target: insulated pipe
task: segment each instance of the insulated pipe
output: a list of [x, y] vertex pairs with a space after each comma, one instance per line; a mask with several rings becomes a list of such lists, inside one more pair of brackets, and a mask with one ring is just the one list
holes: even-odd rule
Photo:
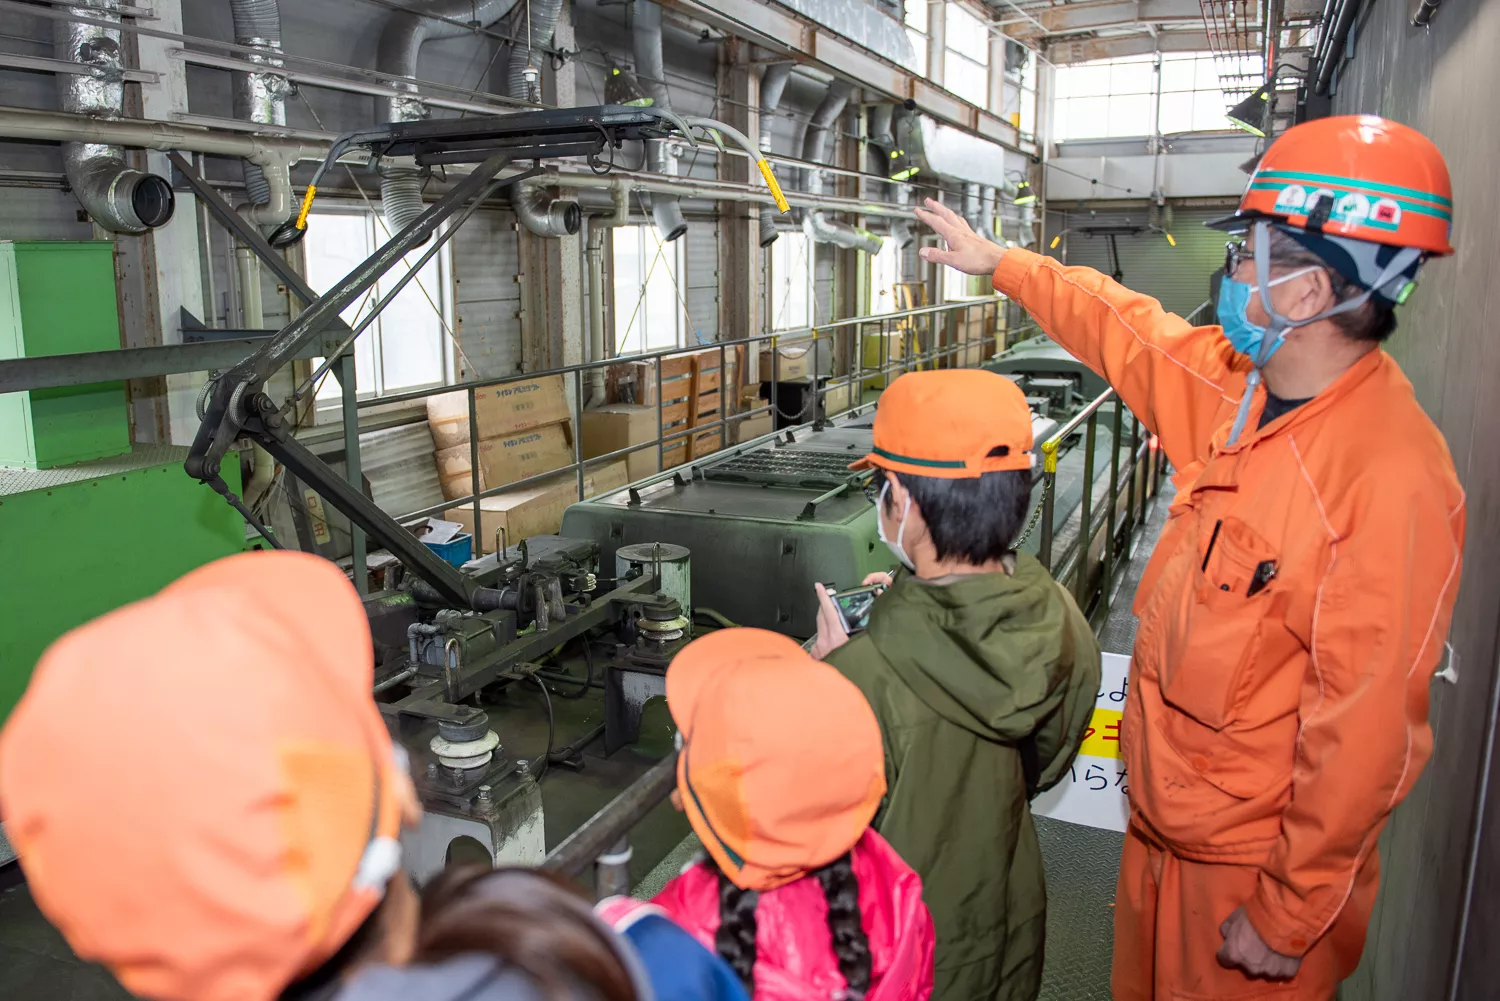
[[[388, 122], [418, 121], [427, 118], [427, 108], [416, 94], [415, 82], [420, 48], [425, 41], [462, 36], [472, 30], [467, 26], [488, 27], [511, 10], [516, 0], [423, 0], [392, 15], [381, 32], [375, 68], [380, 72], [406, 78], [413, 97], [393, 97], [383, 101], [384, 120]], [[382, 159], [380, 166], [382, 210], [389, 230], [394, 236], [423, 212], [422, 189], [426, 171], [409, 158]]]
[[523, 54], [521, 39], [512, 45], [507, 74], [507, 93], [510, 97], [537, 104], [541, 99], [540, 78], [541, 65], [547, 49], [551, 44], [562, 6], [562, 0], [526, 0], [515, 21], [514, 32], [518, 36], [524, 31], [528, 41]]
[[[835, 77], [806, 127], [803, 140], [803, 158], [815, 164], [824, 164], [830, 151], [833, 127], [847, 105], [853, 84]], [[882, 241], [875, 234], [829, 218], [820, 208], [803, 212], [802, 225], [805, 234], [815, 243], [830, 243], [846, 249], [855, 249], [872, 255], [879, 252]], [[807, 172], [805, 190], [814, 197], [822, 195], [822, 173], [814, 167]]]
[[541, 185], [523, 184], [512, 188], [511, 201], [518, 219], [529, 232], [542, 237], [555, 238], [578, 233], [581, 225], [581, 211], [576, 201], [553, 198]]
[[[589, 221], [586, 248], [587, 274], [589, 301], [589, 361], [595, 362], [604, 360], [604, 343], [605, 335], [603, 291], [604, 287], [603, 240], [608, 224], [602, 217], [594, 217]], [[604, 404], [606, 388], [604, 368], [594, 368], [589, 371], [589, 407], [596, 407]]]
[[[793, 68], [792, 63], [775, 63], [766, 67], [761, 80], [759, 119], [759, 147], [762, 153], [772, 153], [772, 124]], [[777, 240], [776, 217], [779, 213], [771, 206], [762, 206], [759, 212], [759, 246], [768, 247]]]
[[[257, 50], [245, 57], [248, 61], [274, 68], [282, 68], [281, 27], [278, 0], [231, 0], [235, 43]], [[236, 116], [252, 122], [277, 126], [286, 126], [285, 99], [289, 91], [287, 79], [273, 72], [236, 73], [234, 84], [234, 106]], [[284, 192], [274, 192], [262, 166], [246, 160], [242, 165], [248, 204], [263, 209], [246, 213], [255, 223], [276, 224], [286, 222], [291, 213], [289, 178], [283, 177], [277, 182]], [[288, 198], [284, 205], [278, 196], [284, 195]]]
[[[670, 112], [671, 106], [667, 90], [662, 48], [661, 9], [653, 0], [633, 0], [631, 21], [635, 72], [641, 86], [657, 109]], [[687, 226], [677, 198], [659, 193], [652, 196], [650, 206], [653, 221], [663, 241], [675, 240], [686, 234]], [[677, 172], [676, 162], [669, 154], [667, 140], [646, 140], [646, 164], [650, 171], [674, 177]]]
[[[173, 213], [174, 197], [170, 183], [165, 178], [128, 167], [121, 146], [79, 141], [77, 132], [65, 138], [62, 147], [65, 174], [74, 194], [96, 224], [114, 233], [139, 234], [167, 222]], [[87, 116], [105, 122], [122, 117], [124, 94], [120, 30], [60, 20], [54, 30], [55, 58], [94, 67], [97, 75], [57, 74], [58, 102], [65, 113]], [[100, 21], [119, 23], [117, 0], [81, 0], [73, 9]]]
[[1318, 65], [1314, 91], [1318, 96], [1327, 94], [1335, 70], [1342, 61], [1346, 42], [1360, 4], [1357, 0], [1337, 0], [1337, 9], [1334, 23], [1321, 61]]
[[980, 198], [981, 202], [981, 218], [985, 227], [979, 232], [992, 242], [1000, 243], [995, 231], [995, 220], [998, 213], [997, 190], [994, 186], [981, 186]]

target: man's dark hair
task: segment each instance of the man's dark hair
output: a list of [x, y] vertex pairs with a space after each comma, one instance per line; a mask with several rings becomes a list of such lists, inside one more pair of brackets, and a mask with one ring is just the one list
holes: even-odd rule
[[[1323, 259], [1301, 245], [1290, 234], [1271, 229], [1270, 256], [1272, 265], [1279, 269], [1292, 270], [1310, 266], [1321, 268], [1328, 276], [1336, 302], [1342, 302], [1365, 292], [1364, 288], [1348, 279]], [[1395, 331], [1397, 324], [1394, 309], [1373, 295], [1357, 308], [1330, 318], [1345, 336], [1356, 341], [1384, 342]]]
[[[1032, 473], [1030, 469], [988, 472], [976, 478], [955, 479], [924, 477], [902, 472], [892, 473], [911, 495], [913, 505], [920, 510], [940, 560], [955, 558], [972, 565], [985, 564], [999, 559], [1011, 551], [1023, 526], [1031, 505]], [[885, 501], [889, 515], [900, 517], [888, 492]]]

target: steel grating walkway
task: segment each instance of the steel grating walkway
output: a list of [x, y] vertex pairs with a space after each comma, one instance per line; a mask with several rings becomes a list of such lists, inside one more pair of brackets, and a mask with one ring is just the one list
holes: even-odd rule
[[[1048, 894], [1046, 956], [1040, 1001], [1110, 1001], [1109, 976], [1113, 936], [1113, 899], [1123, 839], [1122, 834], [1039, 817], [1035, 821], [1042, 851]], [[1127, 570], [1116, 590], [1109, 615], [1100, 631], [1101, 646], [1107, 652], [1131, 654], [1137, 625], [1131, 607], [1146, 564], [1157, 542], [1173, 495], [1170, 484], [1164, 481], [1160, 497], [1153, 504]]]

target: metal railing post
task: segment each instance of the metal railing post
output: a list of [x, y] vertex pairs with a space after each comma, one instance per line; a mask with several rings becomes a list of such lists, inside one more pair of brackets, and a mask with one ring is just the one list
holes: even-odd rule
[[1073, 589], [1081, 610], [1086, 607], [1085, 593], [1088, 579], [1088, 559], [1091, 546], [1092, 512], [1092, 503], [1097, 427], [1097, 408], [1091, 412], [1086, 425], [1082, 502], [1080, 509], [1080, 524], [1078, 540], [1079, 551], [1074, 570], [1076, 576]]
[[581, 503], [585, 498], [585, 474], [582, 456], [582, 442], [583, 388], [582, 368], [574, 371], [574, 386], [576, 406], [575, 413], [575, 424], [573, 438], [573, 460], [576, 470], [577, 498]]
[[1140, 420], [1132, 413], [1131, 417], [1130, 456], [1130, 475], [1127, 487], [1128, 492], [1127, 499], [1126, 520], [1128, 528], [1127, 539], [1134, 535], [1137, 524], [1135, 506], [1137, 491], [1137, 482], [1141, 479], [1140, 448]]
[[1118, 397], [1115, 401], [1111, 428], [1112, 440], [1109, 497], [1106, 519], [1106, 537], [1101, 588], [1101, 606], [1107, 614], [1110, 604], [1115, 566], [1117, 559], [1115, 532], [1117, 507], [1120, 491], [1119, 479], [1124, 405]]
[[779, 420], [783, 417], [779, 404], [779, 352], [777, 335], [773, 334], [770, 341], [771, 363], [770, 398], [773, 420], [773, 430], [777, 429]]
[[608, 852], [595, 858], [595, 899], [602, 900], [608, 897], [629, 895], [630, 889], [630, 863], [633, 854], [628, 834], [622, 834], [612, 845]]
[[1049, 573], [1053, 571], [1052, 550], [1054, 535], [1054, 505], [1056, 478], [1058, 439], [1053, 439], [1043, 443], [1044, 471], [1042, 520], [1038, 554], [1039, 560]]
[[[480, 477], [481, 469], [478, 457], [480, 434], [477, 422], [477, 390], [471, 386], [467, 391], [467, 398], [470, 438], [471, 482], [473, 498], [473, 542], [471, 546], [471, 554], [476, 558], [481, 555], [485, 537], [481, 518], [482, 496], [484, 489]], [[497, 556], [497, 562], [503, 560], [503, 552]]]
[[657, 416], [657, 428], [658, 472], [665, 470], [665, 448], [664, 441], [665, 431], [663, 427], [664, 413], [664, 392], [662, 355], [657, 355], [655, 359], [655, 388]]
[[[357, 369], [355, 353], [352, 349], [340, 357], [338, 378], [340, 382], [346, 471], [346, 479], [358, 493], [363, 493], [362, 464], [361, 460], [357, 400]], [[357, 593], [365, 596], [369, 589], [365, 530], [350, 520], [353, 577]]]

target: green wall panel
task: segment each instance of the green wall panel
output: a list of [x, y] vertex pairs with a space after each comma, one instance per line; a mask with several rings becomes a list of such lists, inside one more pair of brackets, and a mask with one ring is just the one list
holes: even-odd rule
[[[67, 630], [113, 609], [153, 593], [191, 569], [245, 548], [244, 523], [214, 491], [187, 478], [177, 449], [156, 449], [172, 458], [136, 468], [124, 457], [48, 474], [0, 472], [0, 624], [0, 722], [11, 712], [44, 648]], [[20, 476], [59, 480], [82, 472], [91, 475], [15, 493]], [[231, 490], [239, 491], [237, 465], [227, 462], [225, 471]]]

